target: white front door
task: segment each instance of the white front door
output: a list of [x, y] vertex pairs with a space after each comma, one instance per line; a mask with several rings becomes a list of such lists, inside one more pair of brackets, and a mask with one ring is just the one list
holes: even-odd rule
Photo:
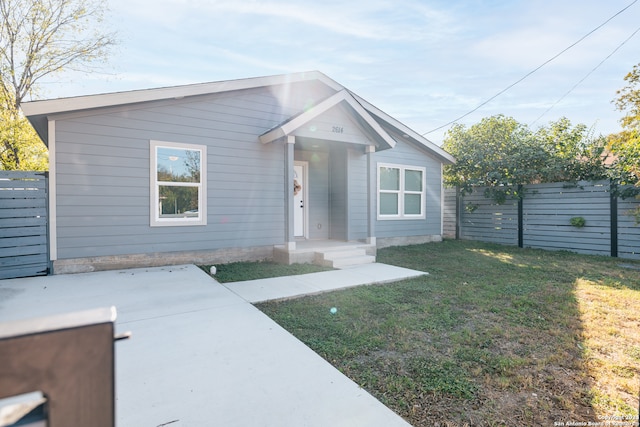
[[305, 195], [308, 194], [307, 189], [307, 169], [308, 163], [295, 161], [294, 164], [294, 221], [294, 237], [306, 237], [306, 199]]

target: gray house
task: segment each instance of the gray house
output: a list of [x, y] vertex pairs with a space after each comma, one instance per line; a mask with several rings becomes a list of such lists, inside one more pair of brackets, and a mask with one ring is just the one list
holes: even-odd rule
[[82, 272], [116, 268], [191, 263], [217, 263], [237, 260], [274, 259], [283, 262], [316, 262], [339, 266], [373, 261], [377, 247], [442, 240], [442, 166], [455, 161], [448, 153], [320, 72], [302, 73], [23, 103], [24, 112], [50, 150], [50, 254], [55, 273]]

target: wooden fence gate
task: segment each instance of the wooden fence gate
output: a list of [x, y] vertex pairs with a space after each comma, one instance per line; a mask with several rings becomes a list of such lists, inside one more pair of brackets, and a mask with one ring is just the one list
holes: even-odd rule
[[48, 172], [0, 171], [0, 279], [45, 275], [49, 274], [47, 184]]

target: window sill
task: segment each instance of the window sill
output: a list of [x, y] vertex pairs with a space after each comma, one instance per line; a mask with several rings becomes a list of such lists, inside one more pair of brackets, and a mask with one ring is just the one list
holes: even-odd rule
[[198, 220], [200, 221], [177, 221], [173, 220], [169, 221], [160, 221], [156, 220], [151, 222], [150, 225], [152, 227], [174, 227], [197, 226], [205, 226], [207, 225], [206, 221]]
[[408, 220], [423, 220], [427, 217], [423, 215], [419, 216], [382, 216], [378, 215], [377, 218], [378, 221], [385, 221], [390, 220], [388, 221]]

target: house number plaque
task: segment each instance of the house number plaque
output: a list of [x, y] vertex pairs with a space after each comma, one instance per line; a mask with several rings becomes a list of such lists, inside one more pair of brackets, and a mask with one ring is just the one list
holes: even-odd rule
[[332, 128], [332, 132], [335, 133], [342, 133], [344, 132], [344, 128], [341, 126], [333, 126]]

